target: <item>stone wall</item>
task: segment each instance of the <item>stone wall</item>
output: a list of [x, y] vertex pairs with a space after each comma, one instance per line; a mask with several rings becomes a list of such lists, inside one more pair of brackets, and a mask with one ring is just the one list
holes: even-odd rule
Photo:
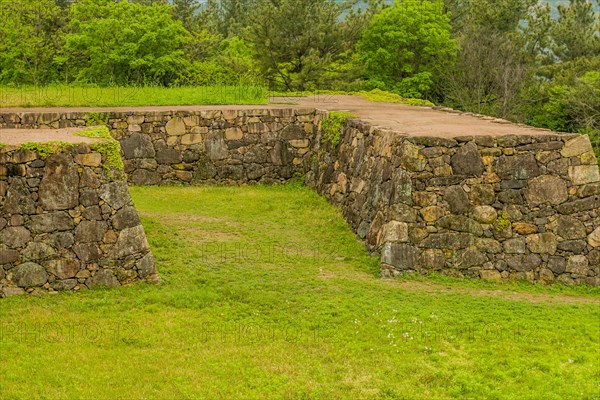
[[138, 280], [157, 281], [158, 276], [142, 225], [130, 197], [125, 176], [120, 170], [106, 168], [108, 164], [104, 155], [92, 149], [86, 143], [64, 147], [58, 153], [43, 157], [36, 152], [8, 146], [0, 149], [0, 297], [23, 293], [53, 292], [63, 290], [80, 290], [102, 286], [112, 287], [127, 284]]
[[600, 283], [600, 177], [588, 137], [579, 135], [557, 134], [458, 137], [454, 138], [409, 136], [377, 128], [358, 120], [348, 120], [337, 148], [323, 141], [319, 125], [325, 113], [312, 109], [274, 109], [247, 110], [115, 112], [105, 115], [93, 113], [42, 113], [0, 114], [0, 127], [32, 128], [82, 126], [103, 118], [121, 144], [130, 183], [144, 185], [180, 183], [209, 184], [261, 182], [271, 183], [306, 174], [308, 184], [342, 209], [344, 216], [370, 250], [381, 255], [383, 276], [405, 272], [439, 271], [446, 274], [498, 280], [512, 278], [535, 282]]
[[120, 142], [129, 182], [136, 185], [152, 185], [178, 183], [209, 184], [237, 184], [253, 182], [271, 183], [280, 182], [305, 173], [312, 139], [315, 135], [322, 114], [313, 109], [275, 109], [196, 111], [164, 111], [95, 113], [87, 112], [62, 114], [58, 113], [0, 113], [0, 128], [59, 128], [84, 126], [93, 119], [92, 124], [105, 123], [111, 130], [111, 134]]
[[600, 284], [600, 174], [588, 137], [583, 135], [547, 134], [536, 136], [468, 136], [455, 138], [411, 137], [373, 127], [358, 120], [347, 120], [339, 146], [333, 148], [318, 135], [315, 139], [315, 154], [307, 180], [308, 184], [341, 208], [346, 219], [371, 250], [381, 255], [382, 275], [388, 276], [406, 272], [436, 271], [458, 277], [478, 277], [495, 280], [512, 278], [547, 283], [552, 282]]

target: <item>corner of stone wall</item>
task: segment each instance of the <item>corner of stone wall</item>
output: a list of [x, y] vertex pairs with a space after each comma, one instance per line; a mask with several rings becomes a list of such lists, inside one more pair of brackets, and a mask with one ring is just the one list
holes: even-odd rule
[[363, 121], [349, 120], [343, 130], [341, 143], [333, 149], [329, 143], [313, 149], [315, 153], [307, 183], [341, 209], [345, 218], [370, 250], [380, 255], [382, 276], [394, 276], [408, 272], [426, 273], [434, 271], [453, 276], [495, 280], [520, 279], [532, 282], [600, 285], [600, 173], [589, 139], [586, 135], [564, 134], [443, 137], [408, 136], [369, 125]]
[[159, 278], [151, 251], [137, 212], [132, 203], [124, 173], [116, 169], [111, 169], [105, 156], [84, 144], [63, 147], [58, 153], [43, 157], [32, 151], [7, 147], [0, 149], [0, 297], [24, 293], [34, 294], [68, 290], [84, 290], [103, 286], [112, 287], [129, 284], [141, 280], [158, 283]]

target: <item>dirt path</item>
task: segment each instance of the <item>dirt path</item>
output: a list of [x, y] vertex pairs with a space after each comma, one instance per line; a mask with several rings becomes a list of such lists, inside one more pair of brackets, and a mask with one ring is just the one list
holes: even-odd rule
[[157, 111], [186, 110], [190, 111], [209, 110], [225, 110], [236, 109], [241, 110], [275, 108], [314, 108], [330, 111], [348, 111], [358, 115], [362, 119], [375, 125], [413, 136], [428, 136], [451, 137], [479, 135], [540, 135], [553, 134], [550, 131], [517, 125], [489, 117], [482, 117], [424, 107], [417, 107], [391, 103], [379, 103], [371, 102], [359, 96], [341, 95], [315, 95], [307, 97], [272, 97], [270, 105], [182, 106], [168, 106], [87, 108], [83, 107], [63, 108], [0, 108], [0, 113], [45, 112], [56, 112], [60, 113], [93, 111], [98, 112], [117, 111], [121, 112], [144, 111]]
[[495, 290], [491, 289], [483, 289], [464, 287], [454, 287], [432, 282], [404, 281], [399, 281], [389, 280], [390, 284], [396, 287], [413, 291], [448, 294], [453, 293], [468, 294], [473, 296], [490, 297], [500, 298], [511, 301], [525, 301], [533, 303], [546, 304], [591, 304], [600, 306], [600, 298], [585, 296], [581, 296], [560, 294], [538, 293], [519, 292], [499, 289]]
[[53, 141], [71, 143], [90, 143], [97, 142], [98, 139], [74, 135], [74, 133], [83, 131], [86, 128], [64, 128], [62, 129], [0, 129], [0, 144], [11, 146], [17, 146], [24, 143], [31, 142], [49, 142]]

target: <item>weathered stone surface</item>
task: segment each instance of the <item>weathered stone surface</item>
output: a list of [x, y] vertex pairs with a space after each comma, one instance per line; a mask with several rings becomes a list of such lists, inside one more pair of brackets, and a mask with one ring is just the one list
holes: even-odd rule
[[161, 181], [161, 175], [155, 171], [151, 171], [142, 169], [137, 169], [130, 177], [130, 182], [136, 185], [158, 185]]
[[456, 215], [450, 215], [441, 218], [437, 221], [437, 225], [440, 227], [451, 230], [461, 232], [465, 232], [473, 234], [477, 236], [483, 236], [483, 230], [480, 224], [474, 220], [470, 218], [464, 216]]
[[591, 196], [583, 199], [577, 200], [570, 202], [561, 204], [556, 208], [559, 213], [564, 214], [572, 214], [576, 213], [590, 210], [598, 208], [598, 204], [600, 204], [600, 196], [596, 195], [597, 196]]
[[108, 229], [107, 223], [103, 221], [83, 221], [75, 228], [75, 240], [80, 243], [98, 242], [102, 241], [104, 235]]
[[138, 265], [138, 273], [141, 279], [146, 279], [152, 275], [157, 274], [155, 263], [152, 253], [149, 253], [139, 260]]
[[57, 277], [57, 278], [62, 280], [72, 278], [76, 276], [80, 269], [80, 261], [74, 258], [59, 258], [61, 259], [50, 260], [47, 264], [48, 271]]
[[423, 219], [427, 222], [433, 222], [439, 219], [445, 215], [445, 212], [443, 208], [438, 206], [429, 206], [431, 207], [426, 207], [421, 210], [420, 212]]
[[135, 227], [123, 229], [119, 234], [118, 240], [113, 249], [113, 256], [119, 258], [143, 252], [148, 250], [149, 246], [142, 226], [139, 225]]
[[552, 283], [555, 279], [554, 273], [550, 269], [546, 268], [541, 268], [539, 272], [539, 280], [541, 283], [548, 284]]
[[500, 272], [499, 272], [495, 270], [480, 270], [479, 272], [481, 279], [493, 281], [497, 282], [501, 281], [502, 278]]
[[165, 148], [167, 149], [159, 150], [156, 154], [156, 161], [160, 164], [176, 164], [182, 162], [182, 153], [176, 149], [170, 148]]
[[450, 249], [460, 249], [468, 247], [472, 245], [474, 241], [473, 235], [465, 233], [445, 233], [443, 234], [433, 234], [428, 236], [420, 245], [425, 248]]
[[436, 249], [427, 249], [422, 252], [419, 259], [419, 266], [423, 268], [434, 270], [438, 270], [443, 269], [446, 263], [446, 259], [442, 250]]
[[225, 139], [230, 140], [241, 140], [243, 137], [243, 132], [240, 128], [236, 127], [232, 128], [229, 128], [225, 130]]
[[584, 224], [577, 218], [570, 216], [560, 216], [557, 221], [557, 231], [558, 235], [567, 240], [581, 239], [585, 238], [587, 233]]
[[489, 205], [493, 204], [496, 200], [495, 192], [493, 185], [487, 184], [478, 184], [472, 186], [469, 195], [471, 202], [476, 205]]
[[100, 249], [96, 243], [78, 243], [73, 246], [73, 250], [76, 254], [79, 259], [84, 262], [90, 262], [98, 260], [101, 254]]
[[25, 228], [21, 226], [15, 227], [8, 227], [0, 231], [0, 243], [12, 248], [20, 248], [25, 246], [31, 239], [31, 233]]
[[526, 238], [526, 242], [529, 250], [533, 253], [540, 254], [546, 253], [549, 254], [553, 254], [556, 252], [557, 244], [557, 239], [555, 235], [551, 232], [542, 233], [531, 235]]
[[205, 147], [207, 155], [210, 160], [221, 160], [227, 158], [228, 154], [228, 149], [223, 137], [223, 134], [219, 132], [208, 132], [205, 142]]
[[591, 143], [587, 135], [580, 135], [566, 142], [565, 145], [561, 151], [561, 155], [566, 158], [577, 156], [583, 154], [592, 150]]
[[138, 159], [151, 158], [155, 157], [155, 150], [151, 140], [149, 136], [141, 133], [135, 133], [120, 141], [122, 151], [125, 159]]
[[112, 224], [113, 228], [119, 231], [126, 228], [131, 228], [141, 224], [141, 222], [136, 209], [131, 206], [124, 207], [115, 214], [112, 219]]
[[96, 167], [100, 166], [102, 162], [102, 157], [100, 153], [94, 152], [95, 153], [91, 153], [77, 154], [75, 157], [75, 162], [83, 166]]
[[270, 157], [273, 164], [278, 166], [287, 165], [292, 161], [292, 155], [285, 143], [281, 141], [277, 141], [274, 146], [270, 153]]
[[497, 211], [493, 207], [489, 206], [476, 206], [473, 210], [473, 218], [477, 221], [481, 223], [487, 224], [491, 224], [495, 222], [497, 218]]
[[588, 237], [588, 242], [590, 246], [595, 247], [600, 247], [600, 227], [597, 227]]
[[31, 262], [26, 262], [15, 267], [12, 271], [13, 280], [18, 286], [23, 288], [36, 287], [41, 286], [46, 283], [48, 279], [48, 275], [45, 269], [41, 265]]
[[408, 231], [408, 224], [404, 222], [395, 221], [391, 221], [383, 226], [380, 232], [378, 240], [378, 244], [381, 245], [388, 242], [408, 242], [409, 238]]
[[587, 248], [587, 244], [585, 240], [566, 240], [558, 242], [557, 249], [563, 251], [567, 251], [576, 254], [581, 254], [585, 253]]
[[578, 166], [573, 166], [569, 167], [569, 175], [574, 185], [580, 185], [592, 183], [600, 181], [600, 173], [598, 165], [582, 165]]
[[0, 265], [8, 264], [13, 263], [19, 259], [20, 254], [18, 251], [14, 250], [4, 247], [0, 247]]
[[102, 185], [99, 191], [99, 197], [103, 200], [114, 209], [117, 210], [121, 208], [125, 205], [131, 203], [131, 198], [127, 187], [124, 183], [119, 181], [112, 182]]
[[499, 158], [496, 165], [496, 172], [502, 179], [509, 180], [525, 180], [533, 178], [540, 175], [540, 170], [533, 154], [531, 153], [526, 153], [513, 156], [504, 156]]
[[520, 238], [513, 238], [515, 239], [511, 239], [507, 240], [503, 243], [504, 251], [508, 254], [524, 254], [527, 252], [527, 248], [525, 240]]
[[471, 176], [477, 177], [482, 175], [484, 170], [483, 162], [477, 146], [474, 142], [470, 142], [459, 149], [454, 155], [451, 160], [451, 163], [454, 174], [458, 175]]
[[538, 232], [538, 228], [536, 225], [523, 222], [514, 222], [516, 223], [512, 223], [512, 227], [515, 232], [521, 235], [526, 235], [533, 234]]
[[413, 270], [417, 268], [419, 259], [420, 252], [418, 248], [410, 245], [397, 243], [386, 243], [383, 248], [381, 254], [381, 262], [392, 266], [399, 270]]
[[44, 173], [39, 188], [39, 204], [46, 210], [64, 210], [73, 208], [77, 206], [79, 202], [79, 193], [78, 189], [79, 181], [79, 177], [72, 158], [70, 155], [61, 153], [50, 156], [46, 160], [46, 165], [44, 169]]
[[454, 214], [462, 214], [466, 212], [470, 209], [469, 199], [466, 192], [462, 188], [461, 186], [451, 186], [446, 189], [443, 196], [444, 200], [448, 203], [449, 210]]
[[35, 203], [31, 197], [28, 189], [26, 188], [21, 179], [13, 179], [7, 190], [6, 199], [4, 205], [6, 212], [12, 214], [33, 214], [35, 211]]
[[66, 211], [58, 211], [60, 212], [46, 213], [31, 216], [31, 222], [29, 226], [32, 232], [39, 233], [45, 233], [59, 231], [65, 231], [73, 229], [74, 223], [73, 219]]
[[557, 275], [559, 275], [565, 272], [566, 268], [566, 261], [564, 257], [550, 257], [548, 261], [548, 267], [551, 271]]
[[23, 261], [40, 261], [48, 259], [56, 254], [55, 250], [47, 244], [42, 242], [29, 242], [25, 249], [21, 253]]
[[506, 257], [507, 265], [516, 271], [522, 272], [527, 271], [531, 271], [537, 267], [541, 265], [542, 261], [539, 255], [535, 254], [529, 254], [525, 255], [511, 256]]
[[86, 280], [86, 286], [91, 289], [99, 288], [103, 287], [110, 288], [116, 287], [120, 285], [115, 275], [111, 270], [105, 269], [100, 269], [93, 276]]
[[186, 132], [186, 127], [185, 123], [183, 119], [178, 117], [175, 117], [168, 121], [165, 127], [166, 130], [169, 135], [174, 136], [180, 136], [185, 134]]
[[574, 274], [583, 275], [587, 275], [589, 264], [588, 260], [585, 256], [581, 255], [576, 255], [569, 257], [566, 266], [566, 272]]
[[528, 189], [524, 192], [527, 200], [531, 206], [537, 206], [541, 204], [548, 203], [553, 205], [557, 205], [565, 202], [568, 198], [567, 186], [565, 182], [562, 178], [555, 176], [544, 175], [529, 180]]
[[473, 267], [480, 267], [488, 261], [488, 257], [484, 253], [473, 247], [464, 250], [460, 250], [455, 253], [453, 259], [453, 263], [455, 268], [460, 269], [465, 269]]

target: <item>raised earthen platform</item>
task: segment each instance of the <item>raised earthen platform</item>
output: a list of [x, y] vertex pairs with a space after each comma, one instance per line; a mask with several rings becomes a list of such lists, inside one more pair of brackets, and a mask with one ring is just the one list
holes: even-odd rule
[[0, 297], [18, 294], [90, 289], [101, 286], [112, 287], [131, 283], [139, 280], [158, 281], [158, 276], [142, 225], [130, 197], [117, 143], [110, 137], [106, 128], [41, 129], [0, 130]]
[[[347, 221], [372, 252], [380, 255], [383, 276], [392, 276], [404, 273], [437, 271], [448, 275], [496, 280], [517, 279], [547, 283], [558, 281], [568, 284], [600, 285], [600, 174], [589, 138], [584, 135], [564, 134], [513, 124], [493, 118], [438, 109], [370, 102], [354, 96], [322, 96], [310, 98], [272, 99], [282, 104], [263, 106], [146, 107], [133, 109], [5, 110], [0, 114], [0, 128], [41, 129], [78, 127], [102, 116], [113, 137], [120, 142], [125, 170], [130, 183], [141, 185], [274, 183], [305, 175], [308, 185], [340, 207]], [[325, 137], [320, 125], [330, 111], [350, 111], [361, 118], [347, 120], [338, 138]]]

